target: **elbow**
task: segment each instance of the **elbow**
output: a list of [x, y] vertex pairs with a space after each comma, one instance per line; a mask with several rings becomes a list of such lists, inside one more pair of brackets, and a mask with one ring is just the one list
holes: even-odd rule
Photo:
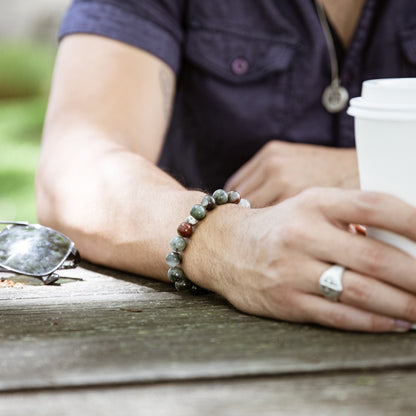
[[54, 229], [66, 235], [73, 241], [84, 259], [94, 262], [101, 262], [103, 249], [107, 241], [102, 235], [105, 230], [105, 224], [102, 213], [94, 207], [96, 200], [95, 184], [87, 178], [92, 176], [87, 174], [79, 163], [71, 164], [64, 161], [51, 158], [45, 161], [41, 158], [36, 176], [35, 186], [37, 217], [40, 224]]

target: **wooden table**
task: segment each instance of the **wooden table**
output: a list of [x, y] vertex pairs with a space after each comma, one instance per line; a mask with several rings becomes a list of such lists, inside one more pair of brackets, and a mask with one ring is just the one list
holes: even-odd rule
[[200, 297], [176, 293], [170, 285], [84, 263], [82, 268], [61, 272], [60, 286], [41, 286], [36, 279], [18, 277], [26, 283], [24, 288], [0, 289], [1, 342], [0, 349], [0, 416], [27, 415], [113, 415], [181, 415], [297, 415], [415, 415], [416, 361], [416, 333], [375, 335], [344, 332], [308, 325], [289, 324], [245, 315], [237, 311], [217, 295], [211, 294]]

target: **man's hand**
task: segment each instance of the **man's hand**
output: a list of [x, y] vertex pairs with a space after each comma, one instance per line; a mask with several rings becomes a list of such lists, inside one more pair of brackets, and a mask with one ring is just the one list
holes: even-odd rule
[[[196, 230], [184, 256], [185, 273], [197, 284], [224, 296], [238, 309], [251, 314], [295, 322], [309, 322], [349, 330], [382, 332], [389, 331], [408, 331], [416, 319], [416, 281], [415, 277], [416, 259], [405, 252], [356, 232], [350, 232], [349, 224], [364, 224], [393, 231], [416, 242], [416, 209], [394, 197], [384, 194], [332, 188], [311, 188], [274, 206], [258, 209], [244, 209], [233, 204], [228, 204], [212, 211]], [[319, 277], [334, 264], [344, 266], [343, 289], [339, 302], [332, 302], [321, 295], [319, 289]]]
[[229, 190], [234, 189], [238, 191], [256, 207], [262, 207], [272, 205], [297, 194], [306, 189], [314, 186], [327, 187], [354, 188], [359, 186], [357, 161], [355, 149], [347, 149], [331, 148], [322, 146], [302, 144], [296, 144], [278, 141], [271, 141], [265, 145], [226, 182], [225, 189]]

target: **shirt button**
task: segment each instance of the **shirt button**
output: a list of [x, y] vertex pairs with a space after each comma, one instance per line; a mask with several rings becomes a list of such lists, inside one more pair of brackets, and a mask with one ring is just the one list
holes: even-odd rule
[[231, 64], [231, 68], [232, 72], [236, 75], [243, 75], [248, 72], [249, 65], [248, 61], [245, 58], [239, 57], [233, 60]]

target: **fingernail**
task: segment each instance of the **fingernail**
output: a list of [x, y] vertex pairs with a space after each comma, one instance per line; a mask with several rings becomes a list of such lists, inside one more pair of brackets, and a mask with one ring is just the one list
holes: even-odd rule
[[407, 321], [401, 320], [395, 320], [396, 333], [397, 332], [406, 332], [413, 328], [414, 326], [416, 329], [416, 325], [413, 324]]

